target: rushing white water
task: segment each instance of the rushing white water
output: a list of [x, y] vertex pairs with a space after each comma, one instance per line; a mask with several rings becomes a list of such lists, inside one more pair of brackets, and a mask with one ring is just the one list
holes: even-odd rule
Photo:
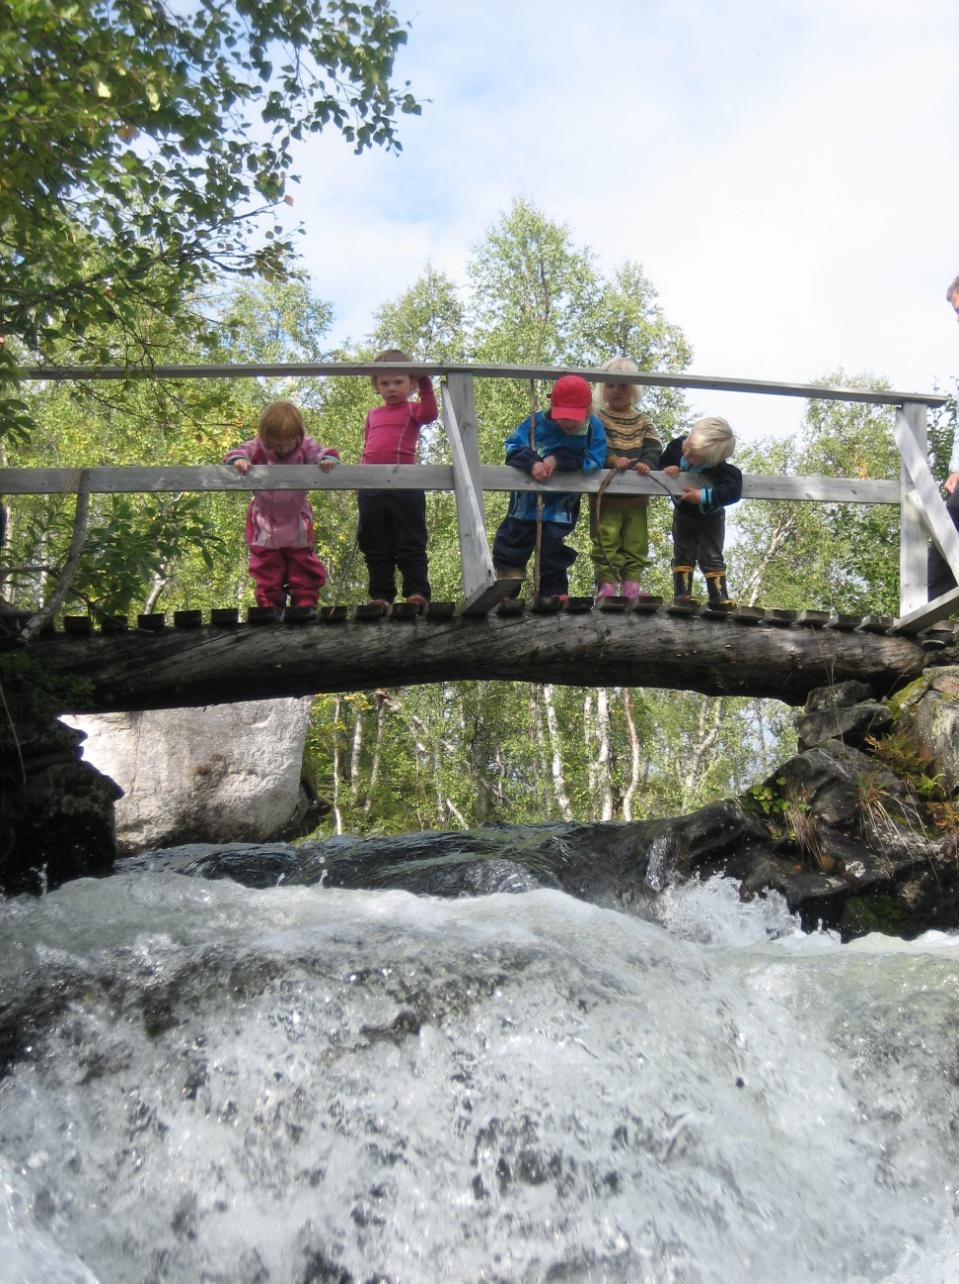
[[547, 891], [446, 901], [400, 893], [291, 888], [257, 891], [163, 873], [74, 882], [40, 901], [17, 900], [1, 906], [0, 987], [9, 1070], [0, 1084], [0, 1278], [10, 1284], [220, 1282], [224, 1284], [473, 1281], [877, 1282], [940, 1284], [959, 1279], [959, 1058], [959, 937], [933, 934], [910, 944], [876, 936], [844, 947], [829, 935], [802, 936], [778, 899], [743, 905], [722, 881], [663, 892], [652, 920], [628, 916]]

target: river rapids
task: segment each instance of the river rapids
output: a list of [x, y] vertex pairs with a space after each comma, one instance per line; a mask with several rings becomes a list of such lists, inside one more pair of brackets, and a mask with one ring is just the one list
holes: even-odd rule
[[7, 1284], [401, 1284], [497, 1282], [950, 1284], [959, 1279], [959, 936], [933, 933], [908, 943], [876, 935], [844, 946], [830, 933], [803, 935], [778, 896], [742, 905], [731, 881], [668, 888], [630, 915], [549, 890], [449, 899], [315, 886], [259, 890], [162, 871], [76, 881], [39, 900], [20, 898], [0, 904], [0, 1278]]

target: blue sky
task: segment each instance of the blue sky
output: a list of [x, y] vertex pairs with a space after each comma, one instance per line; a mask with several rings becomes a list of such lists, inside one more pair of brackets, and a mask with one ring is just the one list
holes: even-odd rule
[[[428, 260], [456, 280], [486, 230], [518, 195], [528, 196], [610, 268], [627, 259], [641, 262], [670, 320], [682, 326], [694, 347], [693, 373], [807, 382], [836, 369], [886, 376], [897, 389], [929, 389], [959, 374], [959, 331], [943, 296], [947, 282], [959, 272], [959, 5], [949, 0], [644, 0], [575, 4], [559, 0], [396, 0], [397, 13], [412, 26], [396, 70], [424, 103], [423, 116], [401, 121], [402, 154], [357, 156], [330, 134], [303, 146], [292, 214], [306, 224], [303, 252], [317, 292], [336, 307], [335, 339], [362, 338], [376, 306], [407, 289]], [[793, 400], [713, 397], [701, 409], [726, 413], [745, 435], [792, 430], [802, 406]]]

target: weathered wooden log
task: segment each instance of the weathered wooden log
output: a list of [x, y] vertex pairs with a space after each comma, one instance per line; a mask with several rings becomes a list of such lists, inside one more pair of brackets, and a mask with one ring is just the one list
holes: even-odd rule
[[70, 711], [77, 713], [209, 705], [246, 700], [459, 680], [539, 681], [581, 686], [640, 686], [777, 699], [799, 705], [811, 689], [854, 677], [871, 684], [878, 695], [887, 695], [918, 676], [929, 659], [921, 646], [907, 637], [826, 629], [746, 627], [732, 620], [633, 612], [621, 614], [594, 611], [582, 614], [514, 615], [473, 618], [354, 621], [290, 625], [131, 632], [114, 636], [43, 635], [30, 644], [29, 652], [51, 670], [88, 684]]

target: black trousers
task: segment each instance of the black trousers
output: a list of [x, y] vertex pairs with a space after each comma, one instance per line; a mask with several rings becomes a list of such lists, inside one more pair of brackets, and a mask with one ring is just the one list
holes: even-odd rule
[[[542, 525], [540, 572], [540, 594], [544, 597], [564, 595], [568, 593], [568, 569], [576, 560], [577, 552], [562, 542], [574, 527], [545, 520]], [[537, 522], [508, 517], [499, 526], [493, 543], [492, 556], [495, 569], [524, 569], [535, 549]]]
[[681, 505], [674, 508], [672, 529], [673, 545], [672, 567], [688, 566], [695, 569], [697, 562], [702, 572], [725, 572], [726, 566], [723, 554], [725, 533], [725, 511], [721, 509], [713, 513], [685, 512]]
[[[956, 587], [956, 580], [948, 564], [936, 546], [931, 544], [928, 551], [927, 578], [928, 600], [932, 600]], [[946, 498], [947, 511], [955, 527], [959, 532], [959, 485], [956, 490]]]
[[368, 568], [370, 597], [392, 601], [396, 595], [395, 569], [401, 572], [403, 597], [418, 594], [428, 599], [431, 595], [428, 572], [425, 492], [410, 490], [358, 491], [359, 524], [358, 543]]

